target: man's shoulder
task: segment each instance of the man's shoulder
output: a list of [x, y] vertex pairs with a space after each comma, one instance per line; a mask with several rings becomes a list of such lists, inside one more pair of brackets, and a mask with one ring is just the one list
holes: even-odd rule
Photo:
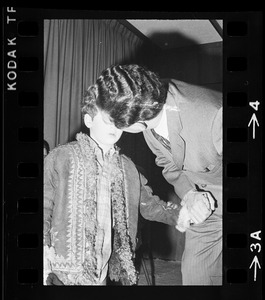
[[207, 93], [211, 93], [213, 92], [217, 94], [221, 95], [221, 92], [215, 89], [214, 89], [207, 85], [201, 84], [192, 83], [179, 80], [175, 79], [170, 79], [169, 82], [170, 85], [174, 87], [181, 92], [182, 91], [192, 91], [194, 90], [201, 91], [207, 94]]
[[210, 105], [219, 108], [222, 106], [222, 94], [220, 91], [212, 89], [204, 85], [200, 85], [186, 82], [178, 80], [173, 79], [171, 80], [170, 81], [170, 86], [171, 90], [176, 97], [175, 96], [176, 100], [180, 105], [180, 103], [185, 104], [183, 103], [194, 105], [195, 103], [200, 106], [204, 107], [204, 105]]

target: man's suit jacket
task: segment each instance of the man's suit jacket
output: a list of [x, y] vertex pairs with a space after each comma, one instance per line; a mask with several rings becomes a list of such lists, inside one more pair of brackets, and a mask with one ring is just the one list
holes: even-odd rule
[[166, 111], [169, 139], [171, 150], [166, 148], [162, 143], [158, 141], [151, 130], [147, 130], [143, 132], [146, 141], [149, 147], [156, 156], [156, 164], [163, 168], [162, 174], [168, 182], [173, 185], [177, 195], [182, 199], [188, 191], [195, 188], [210, 191], [213, 195], [217, 202], [217, 206], [216, 213], [222, 215], [222, 97], [221, 93], [179, 81], [175, 80], [169, 80], [169, 89], [166, 101]]

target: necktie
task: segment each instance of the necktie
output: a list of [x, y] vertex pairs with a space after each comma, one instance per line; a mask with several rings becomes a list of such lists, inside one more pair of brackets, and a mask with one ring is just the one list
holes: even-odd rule
[[162, 136], [157, 133], [156, 133], [154, 129], [151, 129], [151, 131], [155, 138], [170, 152], [171, 152], [171, 149], [170, 142]]

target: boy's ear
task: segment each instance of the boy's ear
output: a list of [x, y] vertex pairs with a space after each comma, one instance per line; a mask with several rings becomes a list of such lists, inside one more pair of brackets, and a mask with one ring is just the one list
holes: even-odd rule
[[85, 114], [84, 117], [84, 122], [86, 126], [86, 127], [91, 128], [93, 122], [92, 118], [89, 114]]

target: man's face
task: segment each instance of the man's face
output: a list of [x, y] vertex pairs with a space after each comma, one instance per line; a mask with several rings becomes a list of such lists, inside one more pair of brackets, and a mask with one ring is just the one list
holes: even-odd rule
[[126, 132], [133, 133], [138, 133], [148, 129], [152, 129], [157, 127], [160, 122], [163, 112], [163, 110], [161, 110], [161, 112], [154, 118], [150, 120], [143, 121], [139, 121], [126, 128], [121, 129]]
[[101, 145], [108, 147], [112, 146], [119, 140], [121, 136], [123, 131], [120, 129], [116, 128], [114, 124], [110, 121], [109, 115], [99, 110], [98, 111], [98, 112], [94, 118], [93, 119], [90, 128], [90, 136]]

